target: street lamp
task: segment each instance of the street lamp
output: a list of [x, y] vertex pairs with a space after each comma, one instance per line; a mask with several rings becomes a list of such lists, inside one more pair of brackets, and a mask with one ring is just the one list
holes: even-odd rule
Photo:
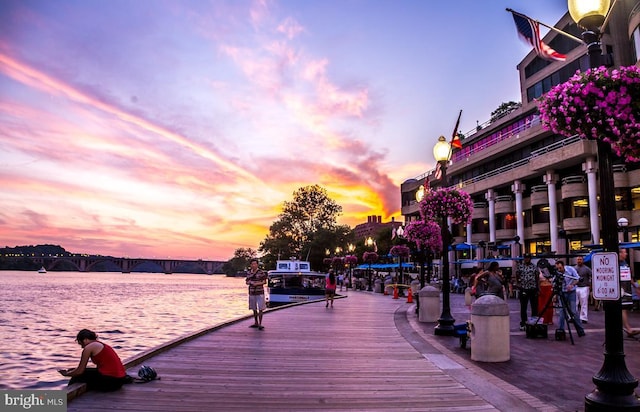
[[[367, 291], [373, 291], [371, 277], [372, 279], [371, 266], [372, 262], [370, 258], [369, 260], [368, 277], [368, 286]], [[372, 238], [368, 237], [366, 241], [367, 246], [370, 248], [373, 246], [374, 242]]]
[[[402, 256], [398, 256], [399, 266], [399, 284], [404, 284], [403, 279], [404, 275], [403, 274], [402, 260]], [[396, 235], [400, 240], [402, 238], [404, 234], [404, 230], [402, 226], [399, 226], [396, 231]]]
[[617, 220], [618, 227], [622, 228], [623, 234], [623, 239], [624, 243], [629, 242], [628, 228], [629, 222], [627, 218], [623, 217], [622, 217]]
[[[640, 402], [634, 392], [639, 382], [627, 369], [624, 357], [621, 299], [604, 301], [605, 318], [605, 340], [604, 361], [602, 367], [592, 378], [596, 388], [585, 397], [585, 412], [618, 410], [631, 411], [640, 411]], [[604, 251], [617, 253], [619, 248], [617, 229], [615, 197], [611, 145], [597, 138], [599, 188], [600, 192], [600, 206], [602, 222], [602, 236]], [[568, 0], [568, 9], [573, 20], [581, 27], [585, 29], [582, 36], [587, 46], [590, 68], [599, 68], [601, 58], [600, 29], [605, 20], [610, 7], [610, 0]]]
[[[352, 263], [350, 258], [349, 267], [349, 283], [347, 287], [347, 291], [350, 286], [352, 287]], [[349, 243], [347, 247], [348, 250], [350, 255], [353, 255], [353, 253], [355, 250], [355, 245], [351, 243]]]
[[[438, 324], [435, 328], [435, 335], [444, 336], [452, 335], [454, 330], [454, 326], [455, 319], [451, 316], [450, 305], [449, 261], [448, 248], [450, 241], [450, 235], [447, 223], [447, 217], [443, 216], [441, 221], [442, 251], [442, 283], [443, 305], [442, 312], [438, 320]], [[440, 136], [433, 149], [434, 158], [440, 165], [442, 188], [447, 186], [446, 170], [451, 154], [451, 147], [444, 136]]]

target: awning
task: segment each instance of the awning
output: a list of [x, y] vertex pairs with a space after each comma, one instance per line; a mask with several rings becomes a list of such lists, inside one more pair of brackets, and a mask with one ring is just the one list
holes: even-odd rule
[[[369, 266], [368, 262], [367, 264], [362, 264], [356, 267], [356, 269], [369, 269], [369, 267], [372, 269], [376, 270], [391, 269], [396, 269], [400, 266], [396, 263], [385, 264], [377, 263], [373, 263]], [[413, 263], [403, 262], [402, 264], [402, 268], [412, 268], [414, 267]]]
[[472, 244], [472, 245], [471, 245], [463, 243], [459, 244], [456, 244], [452, 246], [449, 246], [449, 250], [453, 250], [455, 248], [456, 251], [467, 251], [472, 250], [477, 248], [477, 246]]

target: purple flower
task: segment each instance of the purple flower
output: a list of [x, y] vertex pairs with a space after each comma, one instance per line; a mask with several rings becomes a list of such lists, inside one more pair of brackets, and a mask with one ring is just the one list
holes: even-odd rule
[[538, 101], [541, 118], [544, 127], [558, 134], [568, 137], [575, 135], [585, 138], [601, 139], [611, 145], [614, 152], [628, 161], [636, 161], [640, 156], [640, 146], [636, 140], [640, 133], [640, 126], [636, 120], [640, 117], [640, 68], [635, 66], [617, 68], [610, 72], [604, 67], [590, 69], [583, 73], [577, 73], [566, 82], [554, 87]]

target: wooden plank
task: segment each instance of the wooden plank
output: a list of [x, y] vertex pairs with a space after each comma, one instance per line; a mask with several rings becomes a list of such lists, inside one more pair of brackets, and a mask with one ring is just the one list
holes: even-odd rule
[[[360, 292], [350, 292], [351, 297], [337, 301], [334, 308], [325, 309], [323, 301], [265, 313], [264, 321], [265, 330], [259, 331], [248, 327], [253, 319], [245, 319], [207, 333], [200, 333], [194, 340], [184, 339], [164, 352], [156, 351], [143, 362], [158, 371], [161, 380], [143, 384], [132, 384], [114, 393], [86, 393], [70, 402], [67, 411], [137, 411], [262, 410], [272, 411], [291, 410], [358, 410], [481, 411], [496, 410], [493, 406], [452, 378], [416, 351], [400, 334], [394, 324], [394, 312], [402, 303], [387, 297]], [[128, 371], [132, 376], [138, 372], [135, 367]]]

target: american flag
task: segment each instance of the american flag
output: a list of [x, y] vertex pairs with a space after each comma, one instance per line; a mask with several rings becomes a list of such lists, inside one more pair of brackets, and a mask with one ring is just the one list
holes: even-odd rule
[[542, 41], [540, 37], [539, 24], [538, 22], [533, 20], [528, 17], [513, 13], [512, 14], [518, 33], [523, 40], [532, 45], [539, 57], [548, 60], [565, 61], [566, 55], [560, 53], [551, 48]]

